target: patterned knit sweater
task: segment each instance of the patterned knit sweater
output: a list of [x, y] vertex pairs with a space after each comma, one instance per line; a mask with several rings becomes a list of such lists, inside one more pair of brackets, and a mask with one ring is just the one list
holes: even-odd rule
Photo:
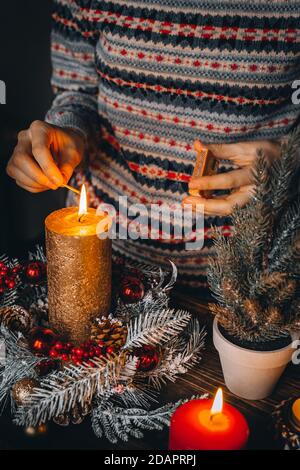
[[[299, 107], [291, 103], [292, 82], [300, 77], [300, 0], [250, 0], [54, 0], [52, 43], [53, 73], [52, 82], [57, 95], [46, 117], [47, 121], [60, 126], [70, 126], [84, 133], [89, 140], [93, 129], [97, 132], [97, 151], [90, 156], [87, 171], [77, 171], [76, 182], [88, 184], [91, 204], [96, 206], [102, 201], [115, 204], [119, 196], [128, 195], [128, 203], [165, 203], [180, 202], [187, 191], [187, 186], [194, 164], [193, 140], [197, 138], [205, 142], [230, 142], [263, 138], [267, 139], [278, 138], [289, 132], [299, 118]], [[211, 224], [220, 226], [226, 236], [231, 234], [230, 219], [206, 218], [205, 245], [201, 251], [186, 251], [184, 242], [179, 240], [116, 240], [114, 246], [118, 252], [135, 260], [165, 265], [169, 257], [178, 265], [182, 284], [199, 287], [204, 286], [208, 258], [212, 251]]]

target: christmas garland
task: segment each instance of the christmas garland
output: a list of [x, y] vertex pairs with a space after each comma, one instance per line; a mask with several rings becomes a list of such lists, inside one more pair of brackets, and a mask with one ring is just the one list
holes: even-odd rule
[[4, 256], [0, 257], [0, 339], [5, 343], [5, 360], [0, 369], [0, 406], [4, 407], [10, 397], [12, 404], [13, 419], [17, 425], [37, 427], [51, 420], [60, 425], [77, 424], [90, 414], [93, 431], [99, 437], [104, 436], [114, 444], [119, 439], [127, 441], [129, 437], [141, 438], [144, 430], [159, 430], [169, 423], [171, 415], [184, 400], [166, 404], [153, 410], [151, 406], [158, 401], [160, 388], [169, 381], [174, 382], [179, 375], [183, 374], [199, 360], [204, 344], [205, 332], [187, 311], [171, 309], [169, 305], [169, 292], [176, 282], [177, 272], [175, 265], [171, 263], [171, 278], [166, 282], [166, 274], [162, 270], [146, 266], [128, 266], [123, 263], [115, 263], [116, 271], [113, 286], [120, 286], [113, 296], [115, 303], [112, 309], [113, 313], [107, 318], [96, 318], [91, 326], [90, 340], [78, 345], [65, 342], [53, 331], [47, 320], [46, 260], [42, 249], [38, 247], [35, 253], [29, 253], [29, 259], [22, 263]]

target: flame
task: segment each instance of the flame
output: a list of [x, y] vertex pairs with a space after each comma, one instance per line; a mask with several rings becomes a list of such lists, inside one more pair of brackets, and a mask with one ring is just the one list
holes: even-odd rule
[[79, 205], [78, 216], [81, 216], [87, 213], [87, 197], [85, 185], [83, 184], [81, 188]]
[[211, 416], [221, 413], [223, 409], [223, 393], [222, 388], [218, 388], [210, 411], [211, 412]]

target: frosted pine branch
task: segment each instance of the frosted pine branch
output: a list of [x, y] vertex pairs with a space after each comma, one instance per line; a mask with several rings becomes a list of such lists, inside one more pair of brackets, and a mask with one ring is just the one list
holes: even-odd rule
[[185, 373], [197, 363], [201, 360], [201, 351], [204, 349], [206, 332], [204, 328], [201, 328], [198, 320], [193, 318], [188, 326], [185, 338], [179, 338], [170, 343], [164, 352], [161, 362], [158, 367], [147, 374], [149, 383], [157, 389], [159, 389], [169, 381], [174, 382], [177, 380], [178, 376]]
[[300, 127], [292, 133], [288, 142], [283, 144], [281, 158], [269, 161], [262, 151], [258, 153], [254, 175], [255, 189], [254, 196], [244, 208], [235, 208], [232, 215], [234, 230], [234, 236], [226, 240], [217, 230], [215, 236], [216, 258], [210, 261], [208, 280], [213, 294], [219, 305], [211, 305], [211, 310], [228, 334], [242, 341], [263, 342], [286, 336], [294, 320], [294, 328], [299, 330], [298, 321], [300, 265], [300, 227], [299, 223], [300, 209], [299, 180], [300, 166], [299, 161]]
[[[120, 440], [127, 442], [130, 437], [139, 438], [143, 438], [143, 431], [148, 430], [162, 430], [164, 426], [169, 426], [170, 419], [177, 407], [189, 400], [180, 400], [175, 403], [169, 403], [157, 409], [149, 411], [143, 409], [137, 408], [126, 409], [121, 407], [115, 407], [107, 402], [104, 406], [100, 406], [92, 411], [92, 426], [96, 436], [100, 438], [104, 436], [112, 443], [115, 444]], [[207, 396], [193, 396], [191, 399], [201, 399]]]
[[165, 343], [180, 333], [190, 320], [191, 316], [188, 312], [182, 310], [166, 309], [159, 311], [151, 310], [144, 315], [141, 315], [132, 319], [128, 327], [128, 337], [123, 349], [130, 349], [134, 347], [139, 347], [145, 345], [153, 345], [153, 346]]
[[130, 358], [124, 366], [125, 356], [121, 354], [119, 357], [110, 357], [109, 361], [97, 359], [93, 360], [95, 367], [93, 368], [86, 365], [74, 366], [69, 366], [60, 371], [51, 374], [41, 381], [41, 386], [35, 389], [26, 405], [17, 409], [14, 420], [16, 424], [26, 426], [36, 426], [47, 421], [52, 419], [73, 409], [76, 404], [84, 405], [90, 404], [95, 396], [101, 396], [109, 393], [121, 382], [125, 381], [134, 376], [136, 369], [136, 358]]
[[0, 338], [5, 339], [5, 362], [0, 371], [0, 404], [5, 404], [5, 400], [13, 384], [22, 378], [35, 376], [34, 368], [43, 360], [40, 357], [34, 356], [27, 348], [22, 345], [23, 336], [20, 334], [16, 335], [10, 332], [2, 325]]

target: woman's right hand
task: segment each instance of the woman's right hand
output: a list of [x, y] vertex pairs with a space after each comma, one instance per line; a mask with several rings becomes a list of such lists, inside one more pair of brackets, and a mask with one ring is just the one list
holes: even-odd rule
[[67, 128], [61, 128], [42, 121], [34, 121], [27, 130], [19, 131], [18, 138], [18, 142], [10, 159], [7, 165], [7, 172], [16, 182], [21, 187], [30, 192], [35, 193], [57, 188], [68, 182], [75, 168], [83, 159], [85, 147], [85, 140], [77, 131]]

